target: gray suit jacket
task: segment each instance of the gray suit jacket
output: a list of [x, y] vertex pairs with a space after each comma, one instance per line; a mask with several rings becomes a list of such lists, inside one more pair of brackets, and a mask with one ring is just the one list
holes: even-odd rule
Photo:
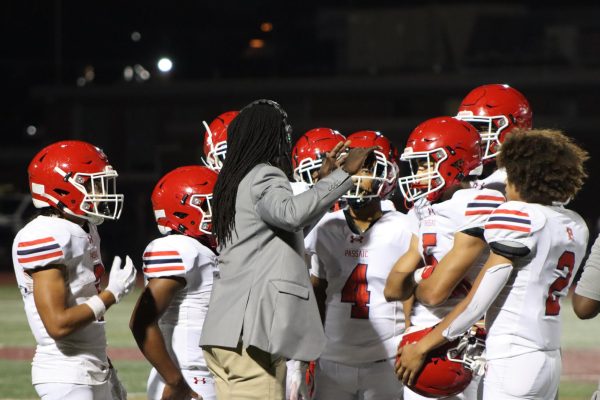
[[219, 263], [220, 277], [215, 280], [200, 342], [201, 346], [237, 347], [241, 336], [244, 347], [253, 346], [275, 355], [306, 361], [317, 359], [325, 346], [325, 336], [304, 258], [304, 248], [302, 228], [318, 221], [337, 199], [352, 187], [350, 175], [338, 168], [304, 193], [294, 196], [289, 182], [281, 170], [267, 164], [258, 164], [239, 183], [236, 200], [235, 230], [232, 234], [232, 240], [220, 249]]

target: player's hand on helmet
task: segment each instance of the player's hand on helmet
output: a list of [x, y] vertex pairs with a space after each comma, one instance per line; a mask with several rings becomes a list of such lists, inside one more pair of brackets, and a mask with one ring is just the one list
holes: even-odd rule
[[410, 343], [398, 349], [398, 355], [395, 367], [397, 377], [406, 385], [412, 385], [415, 381], [425, 361], [426, 353], [419, 350], [418, 343]]
[[381, 148], [378, 146], [374, 146], [367, 148], [354, 148], [349, 151], [343, 162], [341, 166], [344, 171], [351, 175], [353, 175], [360, 170], [363, 166], [368, 156], [374, 151]]
[[189, 400], [190, 398], [202, 400], [202, 397], [192, 390], [184, 379], [180, 379], [176, 384], [166, 384], [162, 394], [161, 400]]
[[105, 290], [110, 291], [113, 295], [117, 303], [126, 295], [131, 292], [135, 284], [136, 270], [130, 257], [126, 256], [124, 268], [121, 268], [121, 258], [115, 255], [109, 276], [109, 281]]
[[349, 145], [351, 141], [342, 142], [341, 140], [331, 151], [326, 153], [325, 157], [323, 158], [321, 167], [318, 172], [318, 179], [321, 179], [325, 177], [340, 166], [340, 156], [343, 152]]
[[306, 377], [309, 364], [308, 362], [300, 361], [294, 361], [291, 371], [290, 370], [291, 376], [290, 393], [289, 400], [306, 400], [310, 399], [308, 385], [307, 387]]

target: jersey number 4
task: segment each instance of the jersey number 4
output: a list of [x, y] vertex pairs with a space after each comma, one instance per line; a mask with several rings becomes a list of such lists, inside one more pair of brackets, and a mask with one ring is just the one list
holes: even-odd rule
[[[546, 310], [545, 315], [552, 316], [559, 315], [560, 307], [559, 299], [562, 294], [559, 294], [568, 286], [575, 263], [575, 256], [573, 252], [565, 251], [559, 258], [556, 268], [562, 276], [558, 277], [550, 286], [548, 292], [548, 296], [546, 300]], [[566, 269], [566, 276], [565, 274]]]
[[357, 264], [342, 289], [341, 296], [341, 302], [352, 303], [351, 312], [351, 318], [364, 319], [369, 319], [369, 313], [370, 291], [368, 290], [367, 273], [368, 264]]

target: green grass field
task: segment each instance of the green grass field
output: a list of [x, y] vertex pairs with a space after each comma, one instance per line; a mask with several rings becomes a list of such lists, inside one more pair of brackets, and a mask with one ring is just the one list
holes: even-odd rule
[[[13, 346], [24, 347], [34, 347], [34, 341], [27, 324], [22, 301], [16, 286], [0, 286], [0, 302], [3, 312], [0, 325], [0, 348]], [[30, 382], [30, 361], [13, 361], [0, 359], [0, 370], [4, 371], [0, 376], [0, 400], [13, 399], [36, 399], [36, 394]], [[564, 318], [563, 349], [600, 349], [600, 320], [593, 321], [580, 321], [574, 315], [569, 304], [565, 302], [562, 313]], [[106, 316], [109, 347], [128, 347], [135, 348], [136, 346], [128, 328], [128, 323], [131, 312], [141, 290], [137, 289], [120, 303], [109, 310]], [[143, 399], [150, 366], [146, 361], [116, 361], [115, 365], [119, 371], [119, 375], [127, 389], [131, 400]], [[589, 400], [593, 392], [597, 387], [596, 383], [562, 380], [560, 388], [560, 400]]]

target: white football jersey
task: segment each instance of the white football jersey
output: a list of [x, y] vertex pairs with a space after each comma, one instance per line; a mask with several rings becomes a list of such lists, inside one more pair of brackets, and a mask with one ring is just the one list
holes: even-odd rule
[[485, 225], [485, 239], [496, 253], [512, 256], [514, 268], [508, 282], [486, 314], [487, 336], [486, 352], [489, 359], [509, 357], [533, 351], [546, 351], [560, 349], [561, 320], [560, 316], [561, 300], [566, 294], [585, 254], [588, 238], [588, 229], [581, 217], [576, 213], [561, 207], [511, 201], [497, 208], [489, 218]]
[[32, 383], [70, 383], [88, 385], [98, 384], [107, 381], [108, 367], [104, 321], [94, 321], [57, 342], [49, 336], [35, 305], [33, 294], [33, 281], [29, 272], [48, 265], [65, 265], [66, 284], [68, 288], [66, 306], [72, 307], [83, 303], [93, 296], [98, 294], [100, 279], [105, 270], [100, 257], [100, 240], [96, 227], [88, 223], [89, 234], [80, 226], [63, 218], [42, 216], [38, 216], [19, 231], [14, 240], [12, 250], [13, 263], [18, 285], [24, 301], [28, 323], [37, 343], [36, 351], [32, 365]]
[[397, 347], [404, 329], [404, 316], [401, 302], [387, 302], [382, 294], [387, 277], [397, 259], [408, 250], [412, 235], [408, 226], [408, 219], [404, 214], [394, 211], [388, 211], [363, 234], [355, 234], [349, 226], [343, 209], [325, 215], [305, 240], [307, 252], [317, 255], [318, 263], [313, 266], [312, 274], [328, 282], [327, 290], [325, 332], [327, 337], [327, 343], [321, 358], [350, 365], [381, 360], [395, 356]]
[[396, 208], [394, 204], [391, 200], [386, 199], [382, 199], [384, 200], [381, 200], [381, 210], [385, 212], [386, 211], [396, 211]]
[[[418, 214], [420, 218], [419, 229], [419, 251], [423, 256], [425, 265], [435, 265], [452, 249], [455, 233], [474, 229], [482, 234], [484, 223], [493, 210], [506, 200], [500, 192], [494, 190], [473, 188], [459, 190], [448, 200], [438, 203], [424, 206], [420, 208]], [[414, 326], [427, 327], [436, 324], [450, 312], [466, 295], [466, 291], [456, 291], [441, 305], [433, 307], [426, 306], [416, 300], [414, 304], [411, 321]], [[484, 252], [477, 261], [469, 270], [463, 281], [464, 287], [470, 287], [475, 279], [488, 256], [488, 252]]]
[[297, 195], [305, 192], [310, 189], [310, 187], [307, 183], [303, 182], [299, 182], [292, 181], [290, 184], [292, 188], [293, 195]]
[[180, 277], [186, 281], [186, 285], [177, 293], [169, 306], [158, 322], [169, 351], [176, 359], [181, 369], [195, 369], [206, 366], [199, 343], [202, 328], [208, 307], [213, 281], [213, 276], [216, 271], [217, 259], [216, 255], [208, 248], [195, 239], [184, 235], [174, 234], [153, 240], [146, 248], [143, 255], [143, 269], [145, 280], [164, 277]]
[[505, 168], [499, 168], [487, 177], [483, 179], [474, 181], [473, 183], [473, 187], [478, 188], [486, 188], [495, 190], [499, 191], [504, 194], [505, 194], [506, 181], [507, 175]]

